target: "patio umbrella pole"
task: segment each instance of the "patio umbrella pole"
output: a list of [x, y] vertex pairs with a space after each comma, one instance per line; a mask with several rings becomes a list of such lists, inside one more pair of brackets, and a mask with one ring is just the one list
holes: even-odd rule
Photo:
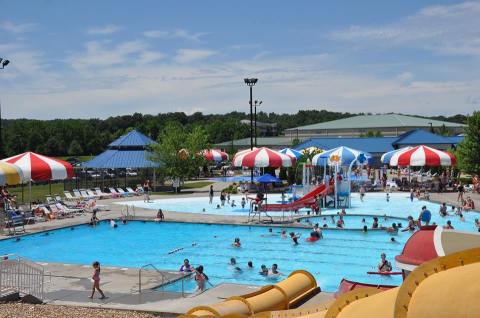
[[31, 212], [32, 202], [32, 183], [30, 178], [29, 183], [29, 208]]

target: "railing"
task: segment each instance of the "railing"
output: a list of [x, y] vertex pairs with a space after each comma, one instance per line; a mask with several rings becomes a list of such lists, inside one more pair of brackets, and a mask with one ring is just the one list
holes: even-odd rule
[[142, 292], [142, 270], [143, 270], [148, 267], [150, 267], [154, 269], [161, 277], [161, 286], [165, 284], [166, 280], [168, 280], [166, 276], [152, 264], [145, 264], [147, 265], [143, 265], [139, 270], [138, 275], [139, 287], [138, 291], [140, 295]]
[[136, 214], [135, 207], [134, 205], [128, 206], [130, 205], [124, 205], [122, 208], [121, 215], [125, 217], [125, 219], [134, 219], [136, 218]]
[[17, 292], [32, 295], [42, 300], [44, 295], [44, 280], [45, 272], [43, 267], [19, 256], [13, 255], [6, 255], [4, 256], [0, 256], [0, 297], [13, 292]]

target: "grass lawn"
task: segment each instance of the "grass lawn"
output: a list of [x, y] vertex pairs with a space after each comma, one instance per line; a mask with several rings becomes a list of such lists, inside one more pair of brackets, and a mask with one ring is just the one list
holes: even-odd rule
[[[32, 185], [32, 200], [37, 201], [45, 201], [45, 196], [50, 195], [50, 188], [48, 184], [36, 185]], [[63, 183], [51, 183], [51, 195], [58, 194], [63, 196], [64, 187]], [[17, 195], [17, 202], [22, 202], [22, 188], [23, 187], [19, 186], [15, 188], [13, 187], [9, 187], [9, 191], [11, 195]], [[26, 183], [23, 188], [23, 196], [24, 202], [29, 202], [29, 187]]]
[[205, 187], [210, 185], [214, 183], [215, 182], [209, 181], [196, 181], [198, 182], [194, 182], [184, 183], [183, 189], [195, 189]]

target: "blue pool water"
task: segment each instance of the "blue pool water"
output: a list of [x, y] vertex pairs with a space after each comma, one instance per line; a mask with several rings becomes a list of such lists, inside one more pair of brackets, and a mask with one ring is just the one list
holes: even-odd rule
[[[390, 260], [402, 250], [403, 244], [411, 234], [401, 232], [395, 239], [400, 243], [391, 243], [389, 235], [384, 232], [371, 232], [364, 234], [359, 231], [324, 231], [324, 239], [313, 243], [305, 242], [305, 238], [309, 236], [309, 230], [303, 229], [290, 230], [301, 234], [300, 244], [296, 247], [289, 238], [281, 238], [278, 234], [281, 228], [274, 228], [274, 236], [268, 236], [268, 228], [251, 226], [215, 225], [180, 223], [158, 223], [134, 221], [113, 229], [105, 221], [95, 228], [84, 226], [51, 231], [49, 235], [39, 234], [25, 236], [18, 242], [12, 239], [0, 241], [0, 254], [16, 253], [33, 260], [43, 262], [57, 262], [89, 265], [97, 259], [103, 266], [137, 267], [150, 263], [161, 269], [177, 270], [185, 258], [189, 258], [193, 265], [203, 265], [213, 284], [218, 284], [224, 282], [262, 285], [274, 283], [276, 279], [261, 277], [258, 273], [261, 263], [271, 267], [272, 263], [277, 263], [281, 272], [286, 275], [297, 269], [309, 270], [316, 278], [323, 291], [335, 291], [342, 277], [363, 282], [383, 284], [398, 284], [402, 281], [399, 276], [387, 277], [367, 275], [366, 271], [372, 271], [378, 262], [380, 253], [385, 252]], [[235, 257], [239, 267], [244, 270], [237, 274], [229, 264], [230, 257]], [[242, 248], [233, 248], [230, 243], [238, 236], [242, 243]], [[254, 270], [248, 270], [245, 265], [251, 260], [254, 264]], [[173, 249], [183, 248], [175, 253], [169, 254]]]
[[[343, 219], [345, 223], [344, 228], [347, 229], [360, 229], [366, 226], [370, 229], [373, 223], [373, 216], [345, 215]], [[314, 217], [309, 217], [301, 219], [301, 223], [308, 225], [310, 225], [318, 223], [320, 227], [323, 227], [325, 223], [330, 228], [336, 226], [336, 221], [340, 218], [336, 215], [331, 214], [329, 215], [320, 216]], [[379, 221], [378, 222], [380, 227], [388, 227], [392, 225], [392, 223], [401, 223], [402, 226], [406, 226], [408, 222], [405, 218], [378, 216]], [[366, 222], [362, 222], [363, 219]]]
[[[473, 212], [464, 212], [465, 222], [460, 221], [458, 216], [453, 215], [443, 218], [438, 213], [440, 205], [435, 203], [423, 201], [415, 199], [411, 203], [408, 193], [394, 193], [390, 194], [390, 201], [386, 202], [386, 193], [367, 193], [362, 203], [357, 192], [352, 195], [352, 207], [346, 210], [348, 214], [363, 214], [383, 216], [385, 214], [389, 216], [405, 218], [411, 215], [416, 219], [421, 211], [422, 206], [426, 205], [428, 209], [432, 212], [432, 221], [440, 225], [445, 225], [447, 220], [451, 220], [455, 229], [471, 231], [476, 230], [474, 223], [474, 218], [480, 218], [480, 214]], [[214, 199], [213, 204], [209, 204], [208, 197], [186, 198], [161, 199], [146, 203], [140, 199], [136, 201], [120, 202], [117, 204], [123, 204], [134, 205], [138, 207], [156, 210], [161, 209], [168, 211], [221, 215], [248, 215], [248, 203], [243, 210], [240, 204], [242, 195], [233, 195], [230, 200], [235, 200], [236, 207], [232, 207], [230, 203], [218, 209], [216, 207], [221, 204], [217, 195]], [[268, 194], [268, 202], [273, 203], [277, 203], [281, 202], [281, 198], [279, 194]], [[328, 209], [323, 209], [323, 214], [335, 214], [340, 210]], [[300, 214], [306, 214], [307, 210], [303, 210]], [[269, 212], [273, 216], [277, 212]], [[447, 210], [452, 214], [451, 207]]]

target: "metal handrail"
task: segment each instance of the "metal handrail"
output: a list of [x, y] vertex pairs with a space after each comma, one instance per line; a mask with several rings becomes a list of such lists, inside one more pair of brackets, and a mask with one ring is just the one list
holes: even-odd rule
[[148, 267], [150, 267], [154, 269], [160, 275], [162, 279], [162, 281], [161, 285], [163, 285], [167, 279], [167, 278], [163, 272], [162, 272], [156, 267], [152, 264], [151, 263], [144, 265], [141, 267], [140, 267], [138, 275], [139, 283], [139, 294], [143, 293], [142, 292], [142, 283], [141, 276], [142, 270]]

